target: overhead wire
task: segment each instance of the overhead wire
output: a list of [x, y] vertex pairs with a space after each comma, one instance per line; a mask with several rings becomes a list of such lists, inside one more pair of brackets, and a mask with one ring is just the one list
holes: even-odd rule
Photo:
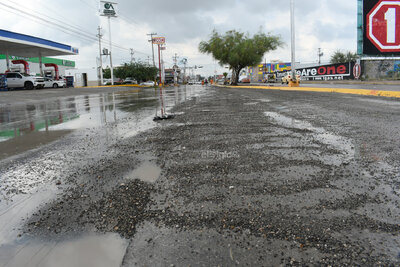
[[[78, 38], [83, 42], [92, 44], [98, 41], [97, 35], [94, 34], [85, 29], [57, 18], [51, 17], [36, 10], [29, 9], [33, 12], [37, 14], [37, 15], [28, 12], [10, 5], [0, 2], [0, 4], [8, 9], [3, 9], [3, 10], [16, 15], [21, 16], [28, 19], [45, 26], [49, 26], [62, 32], [67, 34]], [[120, 13], [121, 16], [124, 21], [130, 24], [139, 24], [131, 19]], [[112, 46], [123, 51], [130, 51], [130, 49], [122, 46], [113, 42], [112, 41]], [[133, 50], [135, 53], [140, 54], [147, 56], [151, 56], [150, 54], [134, 49]], [[89, 7], [96, 10], [98, 9], [93, 6], [84, 0], [79, 0], [84, 3]], [[100, 40], [103, 45], [108, 45], [109, 41], [105, 38]], [[16, 3], [11, 0], [7, 1], [16, 4]], [[163, 61], [169, 64], [167, 61]]]

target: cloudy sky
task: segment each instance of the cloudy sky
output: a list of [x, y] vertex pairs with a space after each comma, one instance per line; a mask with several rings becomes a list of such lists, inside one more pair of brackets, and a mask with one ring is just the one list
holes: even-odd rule
[[[113, 49], [113, 60], [115, 65], [130, 61], [130, 47], [135, 50], [135, 59], [145, 61], [151, 54], [151, 46], [148, 42], [147, 33], [155, 32], [167, 38], [167, 49], [163, 55], [168, 67], [172, 65], [172, 58], [175, 53], [181, 58], [187, 58], [189, 66], [202, 65], [201, 74], [214, 74], [215, 68], [219, 73], [224, 71], [210, 56], [199, 53], [198, 46], [200, 41], [207, 40], [213, 29], [222, 32], [233, 29], [253, 34], [261, 30], [267, 33], [281, 36], [286, 45], [278, 50], [267, 53], [264, 60], [268, 62], [272, 60], [290, 61], [290, 0], [205, 0], [199, 1], [181, 0], [115, 0], [118, 4], [118, 18], [112, 19], [112, 41], [116, 45]], [[77, 68], [91, 68], [97, 66], [98, 43], [96, 39], [97, 29], [99, 25], [103, 28], [105, 46], [108, 47], [108, 28], [107, 19], [99, 16], [99, 0], [0, 0], [0, 28], [7, 30], [31, 35], [71, 45], [80, 49], [80, 55], [67, 58], [77, 61]], [[325, 54], [321, 61], [328, 62], [331, 54], [338, 49], [345, 51], [356, 51], [356, 21], [357, 3], [353, 0], [295, 0], [296, 26], [296, 60], [305, 63], [318, 62], [317, 51], [320, 47]], [[108, 60], [103, 58], [104, 65], [108, 65]]]

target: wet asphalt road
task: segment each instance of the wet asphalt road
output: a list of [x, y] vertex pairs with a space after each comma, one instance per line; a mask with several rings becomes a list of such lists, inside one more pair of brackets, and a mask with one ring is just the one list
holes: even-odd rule
[[[91, 259], [93, 266], [219, 266], [339, 265], [382, 266], [400, 265], [400, 160], [400, 102], [394, 99], [337, 94], [218, 88], [189, 86], [168, 90], [166, 96], [168, 105], [176, 116], [174, 120], [155, 123], [151, 120], [158, 102], [153, 90], [120, 93], [116, 91], [70, 97], [56, 97], [50, 101], [37, 100], [9, 108], [7, 123], [1, 123], [3, 132], [23, 133], [17, 137], [29, 136], [32, 124], [48, 135], [62, 131], [50, 141], [32, 141], [34, 150], [9, 152], [0, 163], [0, 266], [25, 266], [33, 263], [38, 266], [89, 266], [86, 260]], [[47, 125], [33, 120], [47, 118]]]

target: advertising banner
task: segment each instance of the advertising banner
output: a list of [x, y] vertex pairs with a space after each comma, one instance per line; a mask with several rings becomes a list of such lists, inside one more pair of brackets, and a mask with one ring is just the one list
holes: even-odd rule
[[[313, 67], [304, 68], [296, 69], [296, 73], [301, 76], [301, 80], [306, 81], [318, 81], [341, 80], [347, 80], [354, 79], [354, 70], [355, 62], [351, 63], [344, 63], [325, 65]], [[357, 75], [361, 75], [360, 72], [362, 70], [357, 67], [356, 71]], [[277, 76], [282, 76], [281, 74]]]

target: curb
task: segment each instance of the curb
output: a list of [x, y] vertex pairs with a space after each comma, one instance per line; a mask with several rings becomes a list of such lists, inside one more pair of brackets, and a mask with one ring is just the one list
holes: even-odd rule
[[379, 90], [361, 89], [336, 88], [327, 88], [305, 87], [282, 87], [276, 86], [278, 87], [262, 86], [226, 86], [216, 85], [217, 87], [226, 88], [235, 88], [258, 89], [270, 90], [293, 91], [301, 91], [330, 93], [353, 94], [357, 95], [374, 96], [389, 97], [396, 98], [400, 98], [400, 91], [383, 91]]

